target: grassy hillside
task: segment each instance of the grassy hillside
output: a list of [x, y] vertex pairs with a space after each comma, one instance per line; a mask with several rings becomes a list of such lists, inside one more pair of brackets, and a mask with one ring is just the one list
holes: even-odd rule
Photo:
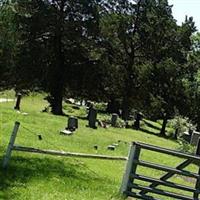
[[[7, 200], [63, 200], [120, 200], [123, 198], [118, 194], [125, 166], [125, 161], [107, 161], [87, 159], [79, 159], [59, 157], [18, 152], [13, 152], [9, 167], [7, 171], [0, 170], [0, 199]], [[158, 123], [151, 123], [158, 128], [149, 127], [146, 123], [143, 127], [144, 131], [136, 131], [131, 129], [117, 128], [105, 128], [91, 129], [86, 127], [88, 121], [79, 119], [79, 129], [71, 136], [60, 135], [59, 132], [66, 127], [67, 121], [67, 117], [61, 116], [54, 116], [50, 114], [41, 112], [46, 103], [43, 99], [43, 95], [36, 95], [22, 98], [21, 111], [28, 114], [19, 113], [13, 110], [14, 102], [0, 103], [0, 163], [2, 161], [15, 120], [21, 123], [15, 144], [46, 149], [62, 150], [66, 151], [123, 156], [127, 156], [129, 147], [129, 142], [138, 141], [172, 149], [178, 149], [180, 144], [169, 139], [168, 140], [157, 136], [158, 130], [160, 126]], [[174, 166], [182, 160], [169, 158], [168, 156], [155, 155], [150, 152], [142, 153], [142, 158], [151, 161], [163, 164], [167, 163], [169, 165]], [[79, 110], [74, 110], [70, 104], [64, 105], [66, 114], [77, 116], [84, 116], [86, 112], [83, 107]], [[138, 169], [144, 174], [150, 174], [158, 177], [164, 173], [156, 171], [148, 171], [144, 168]], [[107, 146], [121, 141], [115, 151], [111, 151], [107, 150]], [[185, 183], [184, 179], [180, 177], [176, 177], [176, 181], [180, 183]], [[42, 135], [43, 140], [38, 140], [38, 134]], [[98, 152], [93, 147], [94, 145], [98, 145]], [[197, 167], [191, 166], [192, 171]], [[100, 118], [105, 116], [98, 115]], [[188, 182], [189, 186], [192, 183]]]

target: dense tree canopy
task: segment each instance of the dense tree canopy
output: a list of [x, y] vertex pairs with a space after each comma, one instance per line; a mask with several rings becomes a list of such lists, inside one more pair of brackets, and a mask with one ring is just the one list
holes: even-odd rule
[[48, 93], [48, 100], [54, 114], [62, 114], [62, 102], [64, 97], [71, 97], [109, 102], [108, 107], [108, 112], [117, 112], [122, 109], [122, 118], [127, 120], [132, 109], [140, 110], [153, 119], [163, 118], [163, 128], [160, 134], [164, 135], [166, 122], [178, 112], [189, 117], [200, 126], [199, 113], [199, 84], [200, 38], [199, 33], [195, 34], [195, 26], [192, 18], [188, 16], [182, 26], [178, 25], [172, 15], [171, 7], [166, 0], [151, 0], [147, 1], [141, 0], [135, 1], [105, 0], [17, 0], [9, 1], [0, 1], [0, 84], [1, 89], [12, 87], [18, 90], [42, 90]]

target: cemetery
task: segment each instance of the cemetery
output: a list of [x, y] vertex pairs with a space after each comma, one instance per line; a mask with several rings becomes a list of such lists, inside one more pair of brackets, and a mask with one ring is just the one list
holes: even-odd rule
[[200, 50], [199, 13], [200, 1], [190, 0], [70, 0], [0, 0], [0, 200], [136, 200], [140, 199], [149, 200], [200, 200], [200, 195]]
[[[14, 107], [18, 100], [5, 102], [1, 104], [1, 109], [6, 116], [12, 116], [12, 120], [7, 117], [2, 125], [1, 152], [1, 156], [2, 170], [0, 175], [3, 181], [1, 185], [2, 190], [12, 192], [12, 188], [15, 187], [19, 196], [13, 198], [20, 199], [24, 193], [27, 195], [34, 195], [33, 199], [36, 198], [42, 199], [44, 194], [49, 199], [57, 198], [70, 199], [77, 198], [94, 199], [105, 199], [109, 198], [118, 200], [122, 199], [123, 194], [132, 197], [136, 197], [145, 199], [149, 198], [148, 188], [143, 187], [144, 192], [138, 193], [136, 191], [142, 188], [138, 184], [142, 181], [146, 181], [156, 186], [163, 185], [168, 187], [166, 191], [155, 188], [156, 195], [164, 195], [169, 197], [163, 199], [170, 199], [170, 197], [176, 197], [179, 199], [191, 199], [188, 194], [193, 195], [196, 183], [194, 178], [198, 177], [198, 166], [194, 163], [198, 163], [199, 158], [188, 154], [181, 153], [179, 143], [163, 138], [158, 138], [158, 128], [162, 126], [158, 123], [148, 121], [152, 126], [141, 124], [142, 128], [151, 130], [155, 127], [152, 135], [132, 127], [130, 128], [117, 128], [115, 123], [118, 118], [116, 114], [107, 116], [110, 120], [110, 124], [106, 129], [97, 123], [105, 118], [105, 114], [95, 113], [92, 126], [90, 126], [90, 118], [88, 110], [85, 106], [80, 106], [80, 109], [73, 109], [73, 104], [66, 104], [66, 113], [70, 112], [70, 117], [65, 116], [57, 117], [50, 114], [41, 112], [46, 103], [43, 99], [43, 95], [33, 95], [23, 97], [20, 107], [20, 114]], [[132, 158], [136, 159], [133, 145], [138, 145], [144, 148], [157, 149], [159, 146], [167, 150], [158, 149], [157, 152], [146, 151], [140, 155], [141, 158], [157, 164], [149, 164], [142, 160], [138, 167], [138, 171], [134, 176], [134, 184], [131, 186], [137, 190], [132, 193], [126, 188]], [[34, 189], [35, 186], [31, 182], [36, 179], [41, 184], [37, 177], [42, 175], [43, 173], [48, 175], [43, 180], [47, 188], [41, 189], [47, 191], [55, 184], [54, 176], [63, 181], [56, 183], [59, 189], [56, 197], [51, 193], [43, 193], [35, 195], [31, 192], [29, 194], [25, 192], [25, 188]], [[178, 194], [169, 189], [175, 187], [186, 192]], [[171, 166], [165, 168], [169, 170], [166, 180], [159, 177], [166, 176], [166, 170], [162, 171], [164, 169], [160, 165]], [[12, 180], [17, 184], [21, 184], [25, 181], [24, 190], [16, 185], [12, 185]], [[185, 178], [192, 176], [191, 180], [185, 186]], [[69, 131], [73, 134], [60, 134], [65, 130]], [[159, 156], [159, 151], [166, 151], [168, 155], [160, 154]], [[102, 187], [96, 194], [92, 195], [94, 190]], [[178, 154], [180, 158], [170, 157], [170, 155]], [[67, 184], [66, 191], [59, 190]], [[30, 174], [25, 178], [24, 174], [26, 170]], [[132, 144], [133, 141], [146, 143], [145, 145], [141, 143]], [[173, 176], [173, 182], [167, 180]], [[87, 185], [87, 189], [81, 192], [81, 190]], [[13, 124], [14, 120], [21, 121]], [[198, 144], [193, 146], [195, 151]], [[29, 115], [22, 115], [25, 111]], [[17, 133], [12, 141], [13, 134]], [[44, 123], [50, 125], [44, 127]], [[188, 158], [185, 162], [182, 158]], [[78, 177], [72, 177], [77, 173]], [[155, 173], [152, 178], [151, 172]], [[146, 144], [153, 145], [153, 146], [146, 146]], [[9, 145], [14, 145], [9, 149]], [[187, 168], [188, 172], [183, 169]], [[82, 176], [83, 180], [79, 180]], [[54, 192], [58, 189], [54, 188]], [[73, 190], [73, 194], [69, 191]], [[161, 169], [161, 171], [154, 169]]]

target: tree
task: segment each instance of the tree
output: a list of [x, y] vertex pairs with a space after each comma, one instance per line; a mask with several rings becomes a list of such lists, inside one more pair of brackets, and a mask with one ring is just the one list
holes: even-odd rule
[[[80, 76], [76, 78], [73, 73], [73, 79], [69, 71], [73, 72], [73, 67], [82, 66], [91, 63], [89, 59], [90, 50], [89, 46], [90, 42], [94, 37], [95, 27], [98, 26], [98, 21], [96, 11], [96, 2], [91, 0], [89, 1], [82, 1], [78, 0], [74, 1], [61, 0], [47, 1], [43, 0], [21, 1], [23, 0], [17, 2], [17, 16], [16, 20], [20, 29], [22, 37], [21, 38], [21, 54], [18, 64], [23, 73], [18, 73], [19, 79], [23, 85], [22, 86], [33, 85], [41, 86], [43, 90], [49, 92], [48, 100], [52, 109], [52, 113], [57, 114], [62, 114], [62, 100], [67, 86], [74, 85], [69, 82], [77, 81]], [[25, 81], [23, 77], [29, 77], [33, 77]], [[28, 63], [29, 67], [25, 67]], [[20, 83], [17, 84], [21, 86]]]
[[8, 89], [12, 87], [14, 83], [15, 80], [13, 74], [15, 63], [17, 51], [17, 42], [18, 34], [17, 29], [13, 21], [14, 16], [13, 11], [13, 7], [10, 5], [8, 1], [0, 1], [0, 89]]
[[[146, 92], [147, 96], [146, 101], [146, 105], [153, 109], [146, 109], [152, 112], [152, 110], [160, 111], [160, 116], [163, 120], [162, 128], [160, 134], [161, 136], [165, 136], [165, 130], [168, 119], [172, 118], [177, 110], [181, 111], [185, 108], [186, 104], [186, 96], [185, 89], [183, 80], [186, 74], [187, 70], [187, 56], [191, 48], [191, 42], [190, 38], [192, 34], [195, 30], [194, 24], [191, 17], [180, 27], [176, 25], [176, 24], [172, 17], [170, 8], [167, 4], [167, 1], [162, 1], [159, 7], [154, 7], [157, 14], [151, 17], [157, 17], [157, 20], [149, 21], [147, 23], [156, 23], [157, 31], [149, 31], [148, 28], [147, 27], [153, 27], [155, 28], [155, 24], [146, 27], [143, 32], [146, 39], [143, 46], [144, 47], [143, 51], [147, 58], [149, 57], [148, 62], [150, 61], [151, 65], [147, 69], [146, 74], [148, 74], [143, 88]], [[161, 17], [160, 13], [164, 13]], [[153, 35], [149, 35], [150, 32]]]
[[184, 112], [182, 114], [189, 117], [189, 118], [194, 121], [192, 122], [197, 124], [197, 130], [200, 130], [200, 109], [199, 111], [200, 105], [199, 106], [200, 98], [200, 68], [199, 70], [200, 62], [200, 34], [198, 33], [197, 33], [192, 36], [192, 47], [191, 51], [188, 56], [187, 71], [187, 75], [184, 80], [184, 84], [186, 89], [187, 99], [185, 106]]
[[123, 114], [123, 119], [127, 120], [129, 115], [130, 110], [131, 110], [138, 100], [137, 95], [139, 86], [138, 79], [138, 73], [139, 69], [138, 67], [141, 61], [141, 53], [140, 51], [142, 42], [140, 37], [141, 33], [141, 27], [145, 22], [146, 18], [144, 18], [145, 7], [146, 5], [144, 1], [140, 0], [136, 2], [132, 1], [122, 1], [110, 1], [106, 2], [103, 6], [104, 8], [103, 15], [101, 18], [102, 32], [102, 36], [104, 39], [104, 43], [106, 44], [108, 57], [111, 64], [119, 68], [122, 73], [119, 75], [122, 77], [121, 88], [124, 88], [121, 90], [122, 106]]

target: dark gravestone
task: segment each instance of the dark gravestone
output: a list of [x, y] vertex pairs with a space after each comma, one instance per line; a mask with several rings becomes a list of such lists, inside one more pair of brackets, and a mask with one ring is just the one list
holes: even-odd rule
[[135, 118], [134, 127], [136, 130], [140, 129], [140, 121], [141, 121], [143, 117], [142, 113], [137, 113]]
[[199, 137], [196, 148], [196, 152], [195, 152], [197, 156], [200, 156], [200, 139]]
[[38, 135], [38, 140], [42, 140], [42, 135]]
[[97, 110], [92, 107], [89, 109], [88, 118], [88, 120], [89, 124], [88, 124], [90, 128], [98, 128], [96, 127], [97, 115]]
[[18, 93], [17, 96], [16, 104], [14, 108], [14, 109], [19, 110], [20, 110], [20, 108], [21, 96], [22, 96], [21, 93]]
[[110, 145], [106, 148], [109, 150], [115, 151], [113, 150], [115, 150], [115, 146], [114, 145]]
[[190, 143], [192, 145], [197, 146], [198, 142], [200, 138], [200, 132], [194, 131], [193, 131]]
[[118, 114], [114, 114], [116, 113], [112, 114], [111, 121], [111, 126], [116, 127], [117, 120], [118, 118]]
[[68, 118], [68, 121], [67, 130], [74, 131], [78, 128], [78, 119], [72, 116]]

